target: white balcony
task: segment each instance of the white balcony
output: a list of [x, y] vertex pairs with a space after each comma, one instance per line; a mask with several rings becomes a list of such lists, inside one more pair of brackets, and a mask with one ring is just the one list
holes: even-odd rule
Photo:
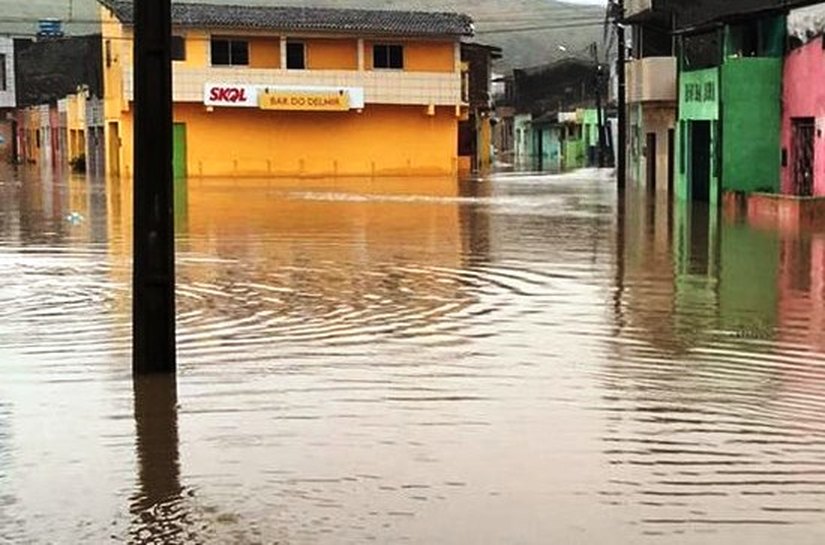
[[631, 18], [636, 17], [644, 14], [652, 10], [652, 6], [653, 0], [626, 0], [625, 5], [625, 18]]
[[627, 85], [627, 99], [629, 103], [654, 102], [675, 102], [677, 98], [677, 65], [675, 57], [650, 57], [631, 61], [626, 65]]
[[[219, 83], [248, 85], [345, 87], [363, 88], [366, 104], [418, 105], [450, 106], [461, 105], [461, 76], [457, 73], [410, 72], [396, 71], [281, 70], [275, 69], [222, 68], [189, 68], [175, 66], [173, 73], [174, 89], [173, 96], [174, 102], [203, 102], [204, 86], [208, 83]], [[123, 92], [125, 101], [132, 101], [134, 95], [133, 74], [131, 69], [124, 69]]]

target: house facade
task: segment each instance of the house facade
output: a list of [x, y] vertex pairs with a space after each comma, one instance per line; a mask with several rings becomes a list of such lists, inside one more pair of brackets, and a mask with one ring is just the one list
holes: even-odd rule
[[14, 41], [11, 37], [0, 36], [0, 160], [9, 161], [13, 159], [17, 147], [16, 136], [16, 125], [12, 113], [17, 104], [15, 86]]
[[676, 138], [678, 157], [675, 181], [677, 196], [682, 199], [718, 203], [722, 193], [779, 193], [781, 100], [783, 56], [786, 32], [785, 17], [780, 15], [763, 15], [723, 24], [701, 32], [682, 35], [680, 39], [679, 72], [679, 123]]
[[651, 4], [637, 1], [628, 3], [626, 10], [626, 19], [631, 25], [632, 48], [630, 58], [626, 65], [627, 97], [627, 114], [629, 129], [628, 146], [625, 151], [628, 179], [659, 192], [670, 193], [673, 188], [673, 175], [675, 168], [675, 131], [677, 115], [677, 66], [673, 43], [671, 13], [651, 9]]
[[459, 171], [477, 173], [487, 171], [492, 165], [493, 129], [493, 118], [494, 112], [492, 92], [492, 69], [493, 61], [501, 58], [502, 50], [496, 47], [473, 43], [461, 43], [462, 71], [462, 101], [468, 104], [468, 114], [462, 117], [459, 127]]
[[812, 85], [810, 81], [824, 81], [825, 75], [825, 54], [821, 36], [789, 53], [784, 68], [784, 77], [782, 127], [782, 152], [781, 189], [784, 194], [800, 196], [825, 196], [825, 142], [820, 136], [825, 125], [825, 98], [819, 85]]
[[[175, 168], [177, 176], [313, 176], [452, 175], [458, 171], [458, 122], [468, 114], [462, 95], [461, 39], [472, 35], [472, 20], [461, 14], [187, 4], [176, 4], [173, 13], [173, 90], [175, 133]], [[133, 33], [132, 2], [101, 0], [102, 11], [106, 171], [112, 175], [130, 176], [133, 172], [134, 75], [132, 61]]]
[[[570, 170], [599, 164], [599, 112], [595, 107], [598, 103], [598, 97], [606, 97], [607, 85], [605, 79], [599, 77], [601, 67], [594, 62], [570, 58], [544, 66], [515, 70], [511, 76], [504, 79], [504, 92], [497, 105], [500, 128], [496, 141], [500, 156], [517, 168], [525, 170]], [[610, 131], [604, 130], [605, 153], [611, 148]], [[601, 118], [602, 124], [609, 125], [609, 113], [603, 108]]]

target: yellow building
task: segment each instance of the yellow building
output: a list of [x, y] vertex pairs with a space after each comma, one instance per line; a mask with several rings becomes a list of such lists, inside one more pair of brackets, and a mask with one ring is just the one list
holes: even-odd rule
[[86, 105], [87, 99], [85, 90], [81, 89], [76, 93], [66, 98], [67, 110], [67, 158], [70, 162], [75, 161], [82, 157], [85, 158], [86, 152]]
[[[472, 20], [461, 14], [176, 3], [173, 10], [173, 66], [176, 175], [194, 177], [271, 176], [441, 176], [457, 173], [458, 122], [468, 107], [462, 98], [461, 39], [472, 34]], [[101, 0], [102, 8], [107, 166], [108, 174], [131, 176], [133, 131], [132, 2]]]

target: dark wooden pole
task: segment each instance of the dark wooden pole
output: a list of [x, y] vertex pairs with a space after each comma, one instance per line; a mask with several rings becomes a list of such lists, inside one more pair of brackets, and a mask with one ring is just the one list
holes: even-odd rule
[[626, 95], [626, 48], [624, 22], [624, 0], [617, 0], [614, 18], [615, 16], [618, 47], [617, 77], [618, 81], [618, 99], [617, 103], [618, 113], [617, 177], [618, 189], [623, 190], [626, 186], [627, 120]]
[[175, 322], [174, 212], [173, 183], [171, 37], [171, 0], [139, 0], [134, 3], [134, 87], [135, 91], [134, 114], [134, 143], [133, 310], [133, 374], [172, 373], [176, 370]]

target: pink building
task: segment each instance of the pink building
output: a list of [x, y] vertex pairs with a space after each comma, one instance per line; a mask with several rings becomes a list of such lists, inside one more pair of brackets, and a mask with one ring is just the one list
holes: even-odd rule
[[825, 196], [825, 108], [825, 86], [819, 83], [825, 81], [825, 51], [823, 47], [823, 37], [821, 36], [788, 53], [784, 68], [783, 113], [782, 128], [782, 178], [781, 189], [783, 194], [802, 196]]

